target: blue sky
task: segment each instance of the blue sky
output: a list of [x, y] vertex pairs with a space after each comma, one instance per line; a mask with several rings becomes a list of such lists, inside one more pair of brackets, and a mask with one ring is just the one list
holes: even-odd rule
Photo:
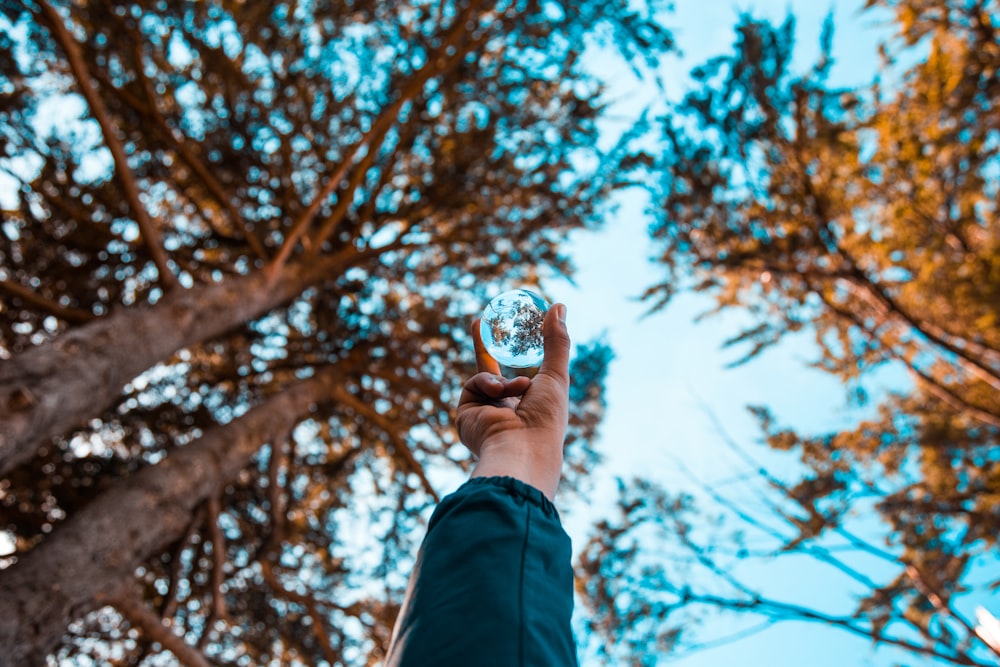
[[[822, 432], [849, 427], [865, 414], [848, 406], [844, 388], [830, 376], [805, 367], [817, 355], [808, 333], [789, 339], [744, 367], [725, 369], [740, 351], [721, 349], [723, 341], [739, 331], [740, 316], [735, 313], [694, 323], [693, 318], [710, 307], [708, 299], [684, 294], [664, 311], [643, 319], [648, 305], [637, 300], [646, 287], [663, 279], [650, 258], [654, 251], [647, 236], [646, 202], [637, 194], [622, 196], [619, 209], [600, 232], [576, 235], [571, 249], [578, 271], [573, 284], [552, 279], [542, 285], [549, 296], [567, 304], [570, 333], [579, 342], [604, 334], [616, 353], [607, 384], [608, 411], [599, 445], [607, 462], [596, 474], [597, 493], [589, 506], [562, 504], [565, 523], [577, 549], [585, 543], [590, 523], [605, 512], [613, 492], [613, 477], [648, 476], [675, 492], [692, 486], [672, 462], [677, 458], [707, 482], [724, 480], [747, 469], [724, 445], [706, 405], [733, 439], [751, 450], [774, 469], [794, 470], [793, 459], [767, 453], [759, 444], [760, 433], [744, 406], [751, 403], [769, 405], [781, 424], [809, 432]], [[859, 12], [863, 2], [852, 0], [830, 4], [806, 0], [759, 0], [737, 4], [728, 0], [679, 1], [667, 20], [684, 57], [667, 59], [661, 72], [669, 97], [681, 96], [687, 87], [686, 72], [709, 57], [729, 52], [740, 11], [781, 21], [789, 11], [797, 18], [795, 61], [800, 71], [815, 63], [823, 19], [833, 10], [835, 22], [833, 85], [861, 86], [872, 80], [878, 63], [877, 44], [887, 33], [886, 16]], [[929, 664], [886, 648], [874, 649], [869, 641], [815, 624], [787, 623], [735, 643], [672, 660], [672, 664], [695, 667], [735, 663], [752, 667], [872, 665]], [[780, 567], [749, 572], [778, 597], [847, 613], [853, 609], [848, 583], [807, 559], [782, 559]], [[649, 83], [636, 80], [624, 63], [602, 54], [593, 61], [612, 85], [609, 97], [615, 100], [607, 127], [611, 139], [662, 93]], [[908, 384], [904, 372], [891, 368], [868, 381], [867, 388], [875, 394]], [[702, 629], [706, 639], [727, 635], [740, 626], [709, 622]]]

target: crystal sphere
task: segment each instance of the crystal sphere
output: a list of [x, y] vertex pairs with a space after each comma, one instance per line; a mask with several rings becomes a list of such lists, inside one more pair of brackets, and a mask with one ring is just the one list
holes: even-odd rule
[[549, 305], [540, 295], [525, 289], [518, 289], [503, 293], [493, 298], [483, 311], [480, 324], [480, 332], [483, 343], [490, 355], [500, 363], [510, 368], [527, 368], [540, 366], [543, 356], [543, 341], [542, 324]]

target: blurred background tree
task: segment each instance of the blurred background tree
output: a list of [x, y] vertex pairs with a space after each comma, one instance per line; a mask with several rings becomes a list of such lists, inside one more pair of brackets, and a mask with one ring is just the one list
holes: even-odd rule
[[[864, 381], [885, 366], [907, 369], [910, 385], [878, 397], [867, 418], [845, 431], [808, 436], [780, 426], [766, 406], [754, 407], [770, 449], [797, 455], [802, 475], [781, 478], [742, 445], [728, 444], [746, 463], [745, 495], [694, 478], [698, 495], [668, 493], [651, 479], [620, 485], [619, 516], [599, 524], [579, 563], [579, 586], [593, 617], [590, 629], [604, 638], [608, 664], [656, 664], [658, 655], [703, 647], [696, 621], [716, 612], [734, 619], [734, 639], [784, 620], [819, 622], [949, 664], [995, 665], [1000, 651], [977, 633], [968, 600], [997, 587], [1000, 525], [1000, 70], [1000, 9], [996, 2], [868, 0], [866, 7], [894, 17], [895, 37], [882, 46], [882, 75], [868, 90], [842, 90], [828, 84], [833, 24], [825, 25], [820, 61], [802, 77], [789, 71], [795, 31], [793, 18], [778, 26], [746, 15], [738, 24], [733, 54], [712, 59], [691, 72], [697, 86], [662, 119], [664, 150], [657, 158], [652, 235], [667, 277], [646, 294], [661, 309], [681, 290], [692, 289], [715, 298], [715, 312], [742, 311], [753, 323], [727, 343], [745, 349], [744, 362], [795, 332], [812, 334], [821, 356], [814, 365], [840, 379], [859, 406], [868, 402]], [[804, 555], [848, 582], [855, 608], [836, 611], [773, 597], [747, 561], [782, 563]]]
[[[673, 47], [669, 34], [650, 18], [663, 8], [615, 1], [269, 2], [159, 0], [155, 2], [3, 0], [0, 39], [0, 168], [5, 186], [0, 243], [0, 526], [15, 542], [0, 559], [0, 665], [43, 664], [51, 654], [64, 664], [152, 664], [165, 649], [185, 664], [376, 664], [381, 660], [422, 528], [420, 513], [438, 498], [434, 477], [469, 464], [449, 422], [460, 383], [473, 371], [468, 321], [489, 295], [507, 286], [573, 270], [560, 245], [571, 230], [599, 226], [609, 194], [630, 182], [633, 150], [597, 150], [601, 87], [580, 62], [591, 42], [620, 50], [630, 62], [651, 67]], [[584, 346], [574, 366], [577, 398], [566, 455], [575, 474], [591, 467], [609, 349], [599, 341]]]

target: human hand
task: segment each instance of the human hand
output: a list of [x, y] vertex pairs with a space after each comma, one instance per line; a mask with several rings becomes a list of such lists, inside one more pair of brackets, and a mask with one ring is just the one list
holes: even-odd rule
[[555, 304], [547, 313], [543, 323], [544, 355], [541, 366], [534, 377], [503, 378], [498, 362], [487, 353], [480, 337], [478, 320], [472, 325], [478, 373], [467, 381], [461, 395], [457, 411], [457, 425], [461, 441], [480, 459], [472, 476], [511, 476], [536, 487], [552, 500], [560, 478], [562, 463], [562, 452], [568, 420], [569, 362], [570, 342], [565, 323], [565, 305]]

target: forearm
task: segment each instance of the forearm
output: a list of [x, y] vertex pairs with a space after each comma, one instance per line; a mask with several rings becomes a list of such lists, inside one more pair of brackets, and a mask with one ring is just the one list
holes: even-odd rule
[[471, 478], [492, 477], [511, 477], [539, 490], [552, 502], [560, 481], [563, 461], [562, 446], [555, 447], [549, 444], [539, 444], [518, 440], [508, 439], [486, 444], [481, 448], [479, 460], [472, 473]]

